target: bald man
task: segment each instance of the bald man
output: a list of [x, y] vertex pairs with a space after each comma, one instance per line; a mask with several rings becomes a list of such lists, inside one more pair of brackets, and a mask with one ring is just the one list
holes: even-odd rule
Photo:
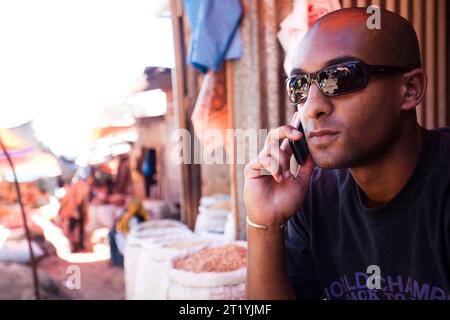
[[[270, 131], [265, 146], [255, 161], [246, 166], [244, 195], [247, 214], [248, 260], [247, 291], [249, 299], [450, 299], [450, 132], [448, 128], [426, 130], [418, 125], [415, 108], [423, 101], [427, 84], [426, 74], [422, 68], [417, 37], [408, 21], [389, 11], [381, 11], [381, 29], [368, 30], [366, 23], [369, 16], [364, 7], [339, 10], [322, 17], [311, 28], [300, 45], [294, 70], [287, 80], [288, 93], [304, 129], [304, 135], [289, 124]], [[292, 153], [286, 139], [297, 141], [305, 138], [310, 152], [308, 158], [295, 174], [290, 172], [289, 163]]]

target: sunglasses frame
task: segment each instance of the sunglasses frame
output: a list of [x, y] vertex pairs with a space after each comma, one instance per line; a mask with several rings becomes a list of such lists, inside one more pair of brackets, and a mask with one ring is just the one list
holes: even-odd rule
[[[317, 85], [320, 91], [326, 96], [330, 97], [343, 95], [359, 91], [364, 89], [369, 85], [369, 80], [373, 75], [382, 74], [405, 73], [411, 71], [411, 69], [404, 67], [397, 66], [377, 65], [371, 65], [361, 60], [352, 60], [343, 62], [333, 65], [325, 67], [318, 71], [313, 73], [301, 73], [292, 75], [286, 79], [285, 83], [290, 103], [294, 105], [300, 104], [305, 102], [309, 95], [309, 91], [313, 82]], [[364, 74], [364, 85], [353, 90], [346, 91], [342, 93], [326, 93], [319, 83], [316, 76], [325, 71], [342, 66], [350, 65], [348, 64], [353, 64], [360, 65]], [[290, 88], [289, 84], [291, 80], [301, 77], [305, 76], [308, 82], [306, 98], [297, 102], [292, 100], [290, 93], [289, 95]]]

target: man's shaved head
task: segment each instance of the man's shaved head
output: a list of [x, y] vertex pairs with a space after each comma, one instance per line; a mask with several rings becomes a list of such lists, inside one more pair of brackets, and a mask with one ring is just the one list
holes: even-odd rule
[[[346, 37], [350, 31], [353, 39], [358, 42], [357, 48], [368, 55], [366, 62], [371, 63], [394, 65], [399, 65], [413, 69], [421, 67], [419, 43], [415, 32], [408, 20], [393, 12], [382, 9], [380, 11], [381, 29], [368, 29], [366, 23], [371, 14], [366, 13], [366, 8], [346, 8], [329, 13], [316, 21], [305, 38], [316, 37], [318, 33], [329, 32]], [[377, 61], [369, 61], [373, 59]]]
[[333, 34], [333, 41], [329, 43], [329, 38], [324, 39], [324, 47], [337, 46], [347, 47], [360, 53], [360, 57], [369, 63], [373, 64], [396, 65], [406, 67], [412, 69], [421, 67], [420, 51], [417, 36], [411, 24], [403, 17], [395, 13], [382, 9], [380, 11], [381, 29], [368, 29], [366, 22], [371, 15], [366, 12], [366, 8], [346, 8], [329, 13], [317, 20], [308, 32], [303, 40], [302, 44], [307, 46], [313, 39], [315, 43], [321, 39], [324, 32]]
[[387, 153], [404, 131], [412, 131], [417, 124], [415, 106], [422, 101], [426, 85], [426, 76], [421, 68], [420, 49], [415, 31], [408, 21], [399, 15], [389, 11], [380, 9], [380, 29], [369, 29], [366, 22], [372, 15], [366, 12], [366, 8], [346, 8], [329, 13], [318, 20], [306, 34], [299, 47], [292, 73], [313, 73], [331, 65], [352, 60], [361, 60], [368, 64], [402, 67], [411, 70], [392, 74], [375, 75], [370, 78], [367, 87], [361, 90], [333, 97], [323, 95], [315, 83], [311, 83], [307, 100], [297, 105], [306, 135], [323, 130], [331, 130], [340, 132], [334, 141], [326, 144], [313, 142], [318, 139], [307, 140], [314, 160], [318, 166], [330, 168], [358, 166], [373, 161]]

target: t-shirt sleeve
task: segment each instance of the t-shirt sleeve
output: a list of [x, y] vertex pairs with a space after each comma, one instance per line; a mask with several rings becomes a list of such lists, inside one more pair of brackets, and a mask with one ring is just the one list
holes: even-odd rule
[[310, 240], [308, 228], [303, 210], [299, 210], [295, 216], [288, 221], [285, 234], [285, 245], [287, 264], [287, 270], [289, 278], [294, 288], [298, 300], [307, 300], [322, 299], [323, 296], [316, 278], [314, 265], [310, 247]]

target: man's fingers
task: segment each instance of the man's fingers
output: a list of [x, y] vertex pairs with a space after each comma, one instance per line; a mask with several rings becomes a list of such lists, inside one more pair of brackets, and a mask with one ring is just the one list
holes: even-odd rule
[[281, 182], [283, 180], [283, 176], [280, 165], [279, 164], [274, 158], [266, 156], [267, 155], [263, 155], [260, 157], [260, 161], [263, 166], [263, 168], [267, 170], [273, 177], [277, 182]]
[[306, 161], [304, 165], [298, 167], [297, 174], [296, 178], [300, 180], [304, 183], [304, 186], [309, 186], [310, 178], [313, 171], [315, 165], [313, 160], [311, 154], [309, 154]]
[[[292, 151], [288, 138], [285, 138], [281, 144], [280, 147], [281, 150], [284, 151], [290, 155], [292, 155]], [[292, 126], [295, 128], [297, 128], [297, 124], [299, 120], [300, 121], [298, 118], [298, 111], [296, 111], [293, 116], [290, 122], [290, 126]]]
[[294, 140], [299, 140], [302, 136], [301, 132], [297, 130], [298, 129], [290, 125], [284, 125], [286, 126], [282, 126], [275, 129], [270, 130], [266, 139], [266, 144], [275, 144], [279, 145], [280, 141], [286, 138], [288, 138]]
[[261, 176], [263, 168], [261, 164], [260, 164], [257, 159], [253, 160], [245, 166], [244, 171], [244, 176], [250, 178], [255, 178]]
[[277, 163], [278, 163], [280, 167], [281, 173], [285, 178], [288, 178], [290, 174], [290, 159], [291, 155], [284, 151], [282, 151], [280, 147], [276, 146], [272, 146], [271, 149], [270, 153], [270, 157]]
[[[281, 182], [283, 178], [287, 178], [291, 175], [290, 168], [290, 160], [292, 152], [288, 139], [296, 141], [302, 138], [302, 133], [292, 125], [296, 123], [298, 115], [296, 111], [291, 121], [291, 125], [287, 125], [279, 127], [270, 131], [266, 139], [264, 147], [257, 159], [245, 167], [244, 174], [249, 177], [258, 177], [264, 174], [263, 170], [267, 170], [274, 178], [277, 182]], [[282, 141], [280, 146], [281, 139]]]
[[[292, 152], [288, 139], [298, 140], [302, 137], [302, 133], [293, 127], [285, 126], [285, 128], [281, 127], [273, 130], [276, 131], [269, 134], [271, 137], [268, 136], [264, 149], [269, 156], [273, 150], [278, 149], [287, 154], [290, 159]], [[285, 137], [282, 142], [277, 138], [280, 137]], [[293, 131], [298, 132], [298, 133], [293, 134]]]
[[291, 147], [289, 143], [289, 141], [286, 137], [281, 144], [280, 147], [281, 150], [290, 156], [292, 155], [292, 151]]

